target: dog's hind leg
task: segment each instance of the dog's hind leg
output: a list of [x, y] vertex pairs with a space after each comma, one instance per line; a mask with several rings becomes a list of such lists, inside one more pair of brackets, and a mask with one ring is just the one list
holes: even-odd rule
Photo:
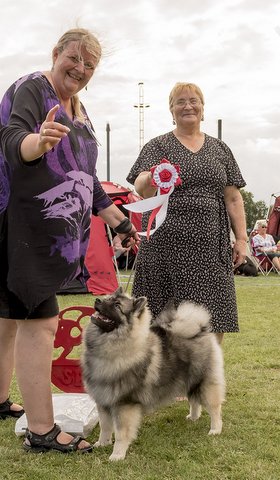
[[113, 419], [115, 436], [115, 441], [113, 451], [109, 459], [112, 461], [121, 460], [125, 458], [127, 450], [132, 441], [137, 437], [137, 433], [142, 417], [142, 409], [141, 405], [137, 404], [124, 405], [116, 407], [112, 410]]
[[100, 433], [98, 441], [94, 444], [94, 447], [97, 447], [104, 446], [112, 444], [112, 440], [113, 426], [112, 418], [109, 412], [103, 408], [99, 405], [97, 405], [98, 413], [99, 415]]
[[211, 435], [216, 435], [221, 433], [222, 429], [222, 418], [221, 414], [222, 402], [224, 401], [224, 397], [223, 386], [217, 385], [211, 385], [213, 386], [208, 386], [202, 403], [203, 403], [211, 418], [211, 426], [210, 430], [208, 434]]
[[190, 412], [186, 417], [186, 419], [193, 421], [196, 421], [201, 415], [201, 405], [199, 401], [194, 396], [190, 396], [188, 399], [190, 407]]

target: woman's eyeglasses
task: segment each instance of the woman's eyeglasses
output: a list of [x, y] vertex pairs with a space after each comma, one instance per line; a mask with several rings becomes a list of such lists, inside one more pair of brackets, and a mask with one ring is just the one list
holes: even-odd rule
[[174, 103], [175, 105], [180, 107], [184, 107], [189, 104], [191, 106], [196, 106], [200, 104], [200, 99], [196, 98], [192, 98], [188, 100], [186, 99], [179, 99]]
[[90, 62], [85, 62], [83, 58], [79, 58], [78, 56], [68, 56], [68, 57], [71, 61], [73, 64], [77, 65], [81, 63], [87, 71], [88, 70], [94, 70], [95, 66]]

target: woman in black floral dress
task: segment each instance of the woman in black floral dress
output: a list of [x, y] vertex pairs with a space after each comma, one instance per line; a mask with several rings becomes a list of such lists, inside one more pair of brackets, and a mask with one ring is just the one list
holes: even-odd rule
[[[176, 305], [185, 300], [189, 300], [206, 306], [211, 314], [212, 328], [221, 342], [224, 332], [235, 332], [239, 331], [234, 283], [233, 268], [243, 263], [246, 253], [246, 226], [243, 202], [239, 189], [246, 185], [231, 151], [225, 143], [200, 131], [200, 123], [203, 118], [204, 99], [201, 90], [195, 84], [179, 83], [171, 90], [169, 99], [170, 109], [176, 127], [173, 131], [157, 137], [148, 142], [141, 151], [127, 178], [130, 183], [135, 184], [136, 191], [145, 198], [154, 196], [158, 188], [151, 185], [152, 176], [150, 169], [164, 158], [180, 166], [181, 185], [176, 187], [170, 196], [166, 218], [164, 222], [149, 239], [142, 240], [137, 261], [133, 292], [137, 296], [143, 295], [147, 296], [150, 308], [155, 317], [170, 301]], [[233, 255], [230, 242], [230, 227], [236, 236]], [[143, 215], [143, 230], [147, 227], [149, 212]]]

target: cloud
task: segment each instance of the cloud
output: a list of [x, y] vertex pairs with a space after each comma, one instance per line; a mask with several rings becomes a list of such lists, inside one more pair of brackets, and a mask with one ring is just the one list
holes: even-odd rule
[[139, 152], [139, 112], [133, 106], [138, 103], [139, 81], [144, 82], [144, 99], [150, 106], [145, 112], [145, 141], [172, 129], [171, 117], [168, 108], [168, 94], [176, 81], [191, 81], [197, 83], [202, 89], [206, 99], [204, 131], [217, 137], [217, 121], [220, 117], [223, 122], [223, 138], [232, 150], [247, 182], [256, 199], [267, 199], [274, 190], [280, 190], [279, 176], [275, 175], [279, 154], [279, 79], [276, 71], [280, 39], [280, 5], [278, 0], [255, 0], [251, 3], [247, 0], [207, 0], [203, 2], [179, 0], [161, 0], [132, 2], [128, 0], [84, 0], [80, 2], [73, 0], [51, 0], [39, 3], [34, 0], [2, 2], [0, 19], [1, 35], [0, 62], [5, 67], [0, 70], [0, 97], [16, 78], [31, 71], [49, 69], [51, 65], [51, 51], [59, 36], [66, 30], [78, 24], [92, 30], [101, 41], [104, 51], [104, 56], [86, 92], [81, 92], [81, 97], [92, 120], [102, 145], [99, 151], [98, 172], [101, 179], [106, 179], [106, 123], [111, 123], [111, 180], [126, 184], [125, 178]]

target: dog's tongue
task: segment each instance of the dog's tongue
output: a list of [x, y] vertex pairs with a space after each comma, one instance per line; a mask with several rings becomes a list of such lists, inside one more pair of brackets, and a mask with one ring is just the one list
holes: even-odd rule
[[93, 323], [98, 326], [98, 327], [104, 331], [108, 332], [112, 331], [115, 327], [116, 326], [114, 320], [108, 318], [100, 313], [96, 311], [95, 311], [94, 315], [91, 318]]

